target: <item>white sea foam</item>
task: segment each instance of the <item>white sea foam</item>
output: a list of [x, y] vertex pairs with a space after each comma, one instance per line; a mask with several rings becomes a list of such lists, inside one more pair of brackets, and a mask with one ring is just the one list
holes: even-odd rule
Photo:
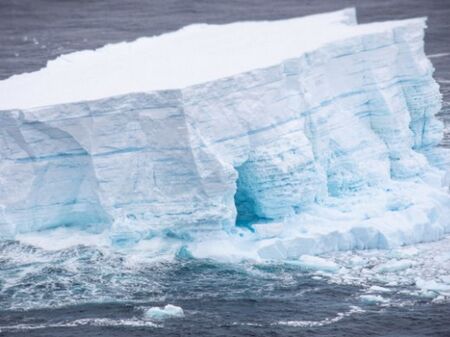
[[120, 326], [127, 327], [148, 327], [157, 328], [161, 326], [150, 321], [135, 319], [137, 318], [127, 319], [121, 319], [99, 318], [86, 318], [70, 321], [65, 321], [56, 323], [44, 324], [46, 323], [38, 324], [40, 323], [32, 324], [21, 324], [0, 326], [0, 332], [15, 331], [21, 331], [36, 330], [52, 328], [70, 328], [84, 326], [111, 327], [116, 327]]
[[281, 325], [293, 327], [318, 327], [333, 324], [347, 317], [351, 316], [355, 314], [359, 314], [365, 312], [360, 307], [352, 306], [349, 311], [343, 312], [338, 313], [335, 317], [327, 318], [317, 321], [304, 320], [300, 320], [280, 321], [273, 325]]
[[435, 54], [431, 54], [427, 55], [427, 57], [432, 59], [434, 58], [438, 58], [450, 56], [450, 53], [437, 53]]

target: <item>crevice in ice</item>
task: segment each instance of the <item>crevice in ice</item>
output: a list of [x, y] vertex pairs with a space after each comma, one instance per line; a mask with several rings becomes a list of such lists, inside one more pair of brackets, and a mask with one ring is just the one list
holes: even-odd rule
[[255, 195], [255, 190], [258, 187], [254, 175], [249, 168], [247, 161], [235, 169], [238, 173], [238, 178], [236, 182], [236, 192], [234, 198], [235, 205], [237, 212], [236, 225], [240, 227], [246, 227], [251, 228], [252, 224], [269, 220], [261, 215], [261, 211], [259, 208], [257, 198]]

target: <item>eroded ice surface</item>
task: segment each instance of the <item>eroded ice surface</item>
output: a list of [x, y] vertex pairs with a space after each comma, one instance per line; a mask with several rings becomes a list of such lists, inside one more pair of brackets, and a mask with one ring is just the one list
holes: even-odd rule
[[[49, 247], [75, 244], [87, 237], [99, 244], [151, 252], [155, 256], [180, 254], [184, 256], [211, 257], [223, 260], [295, 260], [303, 256], [352, 249], [395, 248], [406, 244], [441, 239], [450, 229], [448, 179], [443, 177], [450, 160], [448, 152], [436, 147], [442, 137], [442, 125], [435, 117], [441, 106], [440, 90], [432, 77], [433, 67], [423, 52], [424, 18], [357, 26], [353, 9], [309, 17], [275, 22], [238, 23], [218, 26], [196, 25], [160, 36], [62, 56], [38, 72], [13, 76], [0, 84], [0, 236]], [[410, 268], [405, 264], [384, 266], [385, 272]], [[67, 230], [68, 236], [53, 240]]]

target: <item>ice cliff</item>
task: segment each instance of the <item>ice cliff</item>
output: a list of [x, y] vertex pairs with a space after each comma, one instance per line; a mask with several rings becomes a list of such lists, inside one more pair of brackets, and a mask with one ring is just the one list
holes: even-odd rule
[[450, 155], [436, 146], [442, 138], [442, 125], [435, 117], [441, 106], [440, 90], [432, 77], [433, 67], [425, 55], [423, 45], [425, 18], [357, 25], [353, 8], [342, 11], [283, 21], [237, 23], [225, 25], [194, 25], [169, 34], [62, 56], [37, 72], [14, 76], [0, 83], [0, 236], [8, 237], [55, 228], [68, 227], [93, 233], [105, 232], [115, 245], [172, 240], [186, 243], [190, 253], [200, 256], [222, 256], [233, 254], [255, 258], [284, 259], [333, 250], [361, 248], [381, 248], [437, 239], [450, 231], [450, 197], [443, 183], [444, 170], [449, 167]]

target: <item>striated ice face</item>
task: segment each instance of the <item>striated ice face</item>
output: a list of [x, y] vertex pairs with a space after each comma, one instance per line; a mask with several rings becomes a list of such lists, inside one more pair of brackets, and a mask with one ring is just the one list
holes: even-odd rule
[[[172, 252], [187, 243], [186, 254], [221, 258], [295, 259], [302, 255], [340, 250], [396, 247], [408, 243], [437, 240], [450, 231], [450, 196], [442, 181], [450, 162], [449, 153], [436, 147], [442, 136], [442, 125], [435, 117], [441, 106], [440, 90], [432, 77], [433, 68], [423, 51], [424, 18], [357, 26], [353, 9], [339, 12], [280, 22], [246, 23], [217, 26], [202, 25], [146, 40], [106, 47], [96, 52], [81, 52], [51, 61], [46, 69], [0, 81], [0, 169], [0, 236], [11, 237], [53, 228], [68, 227], [94, 233], [106, 232], [113, 245], [124, 247], [147, 244], [160, 252]], [[202, 47], [206, 53], [191, 64], [192, 54], [202, 55]], [[320, 32], [315, 40], [309, 30]], [[169, 249], [168, 242], [177, 242]]]

